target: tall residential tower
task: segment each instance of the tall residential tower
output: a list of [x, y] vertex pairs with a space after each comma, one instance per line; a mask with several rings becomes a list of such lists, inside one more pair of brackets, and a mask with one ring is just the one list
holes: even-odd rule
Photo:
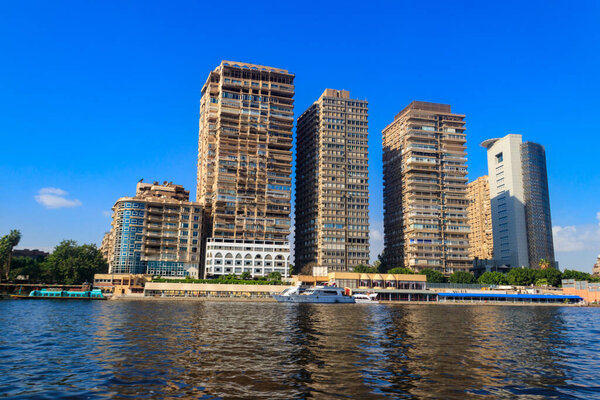
[[493, 236], [491, 210], [489, 183], [488, 176], [483, 176], [467, 184], [468, 214], [468, 223], [470, 227], [469, 240], [470, 249], [469, 254], [472, 259], [488, 260], [493, 259]]
[[448, 274], [457, 271], [467, 271], [471, 266], [469, 254], [466, 187], [467, 179], [466, 141], [464, 115], [452, 113], [450, 105], [413, 101], [395, 117], [393, 122], [383, 130], [384, 208], [385, 258], [389, 267], [406, 267], [418, 270], [429, 268]]
[[348, 91], [326, 89], [316, 102], [311, 105], [298, 119], [297, 128], [296, 209], [295, 240], [295, 260], [298, 271], [307, 263], [314, 263], [313, 274], [324, 274], [334, 271], [351, 271], [356, 265], [369, 264], [368, 124], [368, 101], [351, 99]]
[[[247, 272], [253, 275], [263, 275], [273, 271], [287, 275], [289, 255], [290, 214], [294, 75], [282, 69], [244, 63], [223, 61], [209, 76], [203, 87], [200, 105], [197, 201], [203, 205], [206, 215], [208, 244], [206, 255], [206, 271], [208, 275], [218, 275]], [[251, 263], [246, 257], [252, 257]], [[279, 251], [286, 248], [287, 252]]]

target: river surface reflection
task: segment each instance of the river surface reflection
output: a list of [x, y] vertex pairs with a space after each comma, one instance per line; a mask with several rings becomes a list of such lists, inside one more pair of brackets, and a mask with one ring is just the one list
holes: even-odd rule
[[0, 302], [0, 397], [31, 399], [40, 398], [254, 398], [258, 399], [305, 398], [448, 398], [516, 398], [537, 399], [600, 398], [600, 340], [599, 309], [589, 308], [429, 305], [334, 305], [178, 301], [129, 301], [79, 302], [6, 300]]

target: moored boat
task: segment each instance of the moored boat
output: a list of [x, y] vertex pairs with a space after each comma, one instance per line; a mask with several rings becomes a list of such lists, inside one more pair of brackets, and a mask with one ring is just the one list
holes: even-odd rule
[[356, 303], [361, 304], [378, 304], [379, 302], [377, 299], [377, 293], [373, 293], [369, 294], [365, 293], [357, 293], [352, 296], [355, 300]]
[[351, 296], [346, 295], [344, 288], [322, 286], [318, 286], [301, 291], [300, 287], [296, 286], [297, 287], [285, 289], [281, 294], [272, 296], [279, 302], [304, 303], [355, 303], [355, 299]]
[[86, 291], [68, 291], [57, 289], [43, 289], [39, 290], [34, 290], [29, 293], [29, 295], [11, 295], [11, 298], [16, 299], [49, 299], [72, 300], [106, 300], [106, 299], [100, 289], [94, 289]]

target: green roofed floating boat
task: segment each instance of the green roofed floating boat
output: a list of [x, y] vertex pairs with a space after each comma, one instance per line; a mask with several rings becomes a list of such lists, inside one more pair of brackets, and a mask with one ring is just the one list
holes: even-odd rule
[[72, 300], [106, 300], [100, 289], [94, 289], [86, 291], [68, 291], [56, 289], [42, 289], [40, 290], [34, 290], [29, 293], [29, 295], [11, 295], [11, 298], [18, 299], [49, 299]]

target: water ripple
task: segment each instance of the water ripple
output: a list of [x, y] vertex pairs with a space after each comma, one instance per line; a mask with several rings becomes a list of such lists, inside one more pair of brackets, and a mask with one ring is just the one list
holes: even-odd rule
[[9, 300], [0, 302], [0, 397], [20, 399], [188, 399], [250, 398], [255, 399], [307, 398], [330, 399], [361, 398], [386, 399], [480, 398], [491, 399], [600, 399], [600, 371], [597, 367], [600, 352], [598, 308], [517, 307], [421, 305], [364, 306], [258, 303], [156, 301], [66, 302]]

